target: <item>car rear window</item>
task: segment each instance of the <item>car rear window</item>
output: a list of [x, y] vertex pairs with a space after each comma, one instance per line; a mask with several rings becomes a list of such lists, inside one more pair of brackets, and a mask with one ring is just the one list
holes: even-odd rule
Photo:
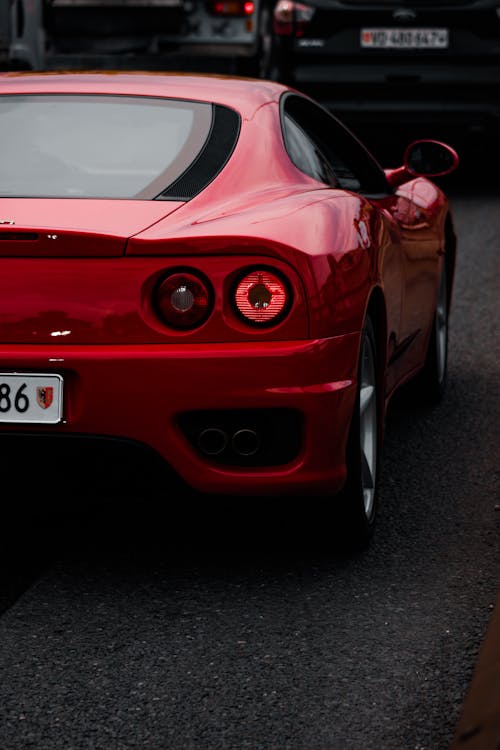
[[[143, 199], [188, 199], [206, 185], [222, 167], [234, 147], [239, 127], [239, 118], [234, 111], [230, 117], [233, 136], [216, 142], [217, 158], [209, 154], [210, 169], [205, 168], [201, 176], [191, 174], [194, 164], [205, 161], [199, 157], [210, 145], [216, 120], [228, 121], [228, 117], [216, 117], [217, 110], [225, 110], [210, 103], [134, 96], [46, 95], [0, 95], [0, 195], [4, 197], [45, 197]], [[179, 197], [170, 188], [180, 183], [186, 174], [190, 174], [190, 189]]]

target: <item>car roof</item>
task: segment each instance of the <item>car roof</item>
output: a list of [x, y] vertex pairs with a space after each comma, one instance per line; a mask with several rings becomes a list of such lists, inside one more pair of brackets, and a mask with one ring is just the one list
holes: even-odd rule
[[1, 92], [3, 94], [84, 94], [164, 97], [211, 102], [234, 108], [240, 112], [243, 117], [250, 116], [258, 108], [267, 103], [278, 101], [282, 93], [289, 90], [283, 85], [269, 81], [216, 75], [145, 72], [83, 71], [81, 72], [51, 72], [37, 73], [13, 72], [0, 74]]

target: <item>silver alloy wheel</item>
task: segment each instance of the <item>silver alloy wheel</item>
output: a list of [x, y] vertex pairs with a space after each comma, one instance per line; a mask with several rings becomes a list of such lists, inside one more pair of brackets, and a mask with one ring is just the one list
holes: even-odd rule
[[377, 431], [377, 401], [375, 355], [372, 341], [366, 333], [363, 340], [359, 397], [359, 428], [361, 467], [361, 484], [363, 495], [364, 509], [366, 518], [370, 520], [373, 512], [375, 495], [378, 438]]
[[440, 278], [435, 315], [435, 330], [436, 352], [437, 378], [439, 385], [443, 382], [445, 374], [447, 353], [448, 324], [447, 305], [447, 286], [445, 265], [443, 265]]

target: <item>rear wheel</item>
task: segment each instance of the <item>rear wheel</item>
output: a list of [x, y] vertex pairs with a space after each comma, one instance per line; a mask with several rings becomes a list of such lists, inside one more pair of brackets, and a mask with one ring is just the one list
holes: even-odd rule
[[448, 291], [446, 263], [443, 261], [440, 277], [436, 304], [430, 339], [424, 367], [415, 380], [413, 386], [419, 397], [429, 403], [438, 403], [444, 394], [446, 382], [448, 346]]
[[372, 536], [377, 511], [380, 437], [379, 377], [378, 372], [377, 351], [374, 328], [371, 319], [368, 317], [363, 328], [358, 369], [358, 389], [348, 442], [346, 459], [348, 475], [345, 487], [340, 496], [342, 515], [341, 519], [342, 527], [348, 531], [349, 543], [358, 546], [364, 546]]

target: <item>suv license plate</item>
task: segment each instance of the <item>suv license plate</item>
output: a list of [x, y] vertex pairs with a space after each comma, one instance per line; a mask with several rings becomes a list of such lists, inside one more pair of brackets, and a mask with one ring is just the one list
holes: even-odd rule
[[63, 379], [60, 375], [48, 374], [20, 373], [0, 373], [0, 423], [46, 424], [55, 424], [60, 422], [62, 417], [62, 403]]
[[447, 49], [449, 45], [449, 30], [446, 28], [414, 28], [410, 29], [402, 28], [362, 28], [360, 34], [360, 42], [362, 48], [374, 49]]

